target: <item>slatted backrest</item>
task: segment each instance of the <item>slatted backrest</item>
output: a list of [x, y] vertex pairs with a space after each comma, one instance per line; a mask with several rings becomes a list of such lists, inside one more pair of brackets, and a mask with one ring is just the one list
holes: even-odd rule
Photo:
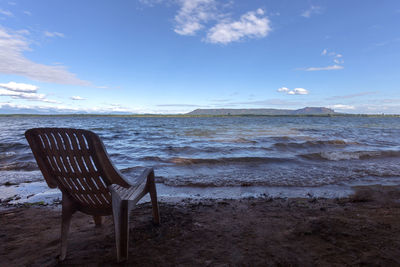
[[123, 186], [127, 186], [126, 182], [121, 178], [119, 174], [110, 161], [106, 152], [103, 144], [98, 136], [90, 131], [78, 129], [56, 128], [35, 128], [27, 131], [25, 135], [30, 145], [39, 166], [49, 187], [58, 187], [62, 191], [67, 194], [84, 209], [89, 210], [94, 210], [109, 209], [111, 206], [111, 195], [108, 189], [109, 185], [115, 183], [119, 184]]

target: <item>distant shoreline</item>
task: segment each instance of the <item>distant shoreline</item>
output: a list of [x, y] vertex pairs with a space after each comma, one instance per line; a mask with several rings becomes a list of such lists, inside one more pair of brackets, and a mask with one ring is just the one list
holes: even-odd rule
[[283, 109], [261, 108], [234, 109], [230, 108], [214, 109], [198, 109], [185, 113], [172, 113], [168, 114], [146, 113], [138, 114], [126, 112], [111, 112], [89, 113], [83, 112], [81, 113], [68, 110], [53, 111], [53, 110], [40, 111], [24, 110], [18, 110], [0, 111], [0, 117], [11, 117], [15, 116], [22, 117], [73, 117], [130, 117], [134, 118], [139, 117], [155, 117], [160, 118], [164, 117], [183, 118], [189, 118], [228, 117], [400, 117], [400, 114], [386, 114], [382, 113], [378, 114], [360, 114], [336, 112], [332, 109], [324, 107], [305, 107], [300, 109]]
[[198, 118], [221, 117], [400, 117], [400, 114], [314, 114], [280, 115], [262, 115], [252, 114], [230, 115], [199, 115], [177, 114], [0, 114], [0, 117], [110, 117], [133, 118], [149, 117], [160, 118]]

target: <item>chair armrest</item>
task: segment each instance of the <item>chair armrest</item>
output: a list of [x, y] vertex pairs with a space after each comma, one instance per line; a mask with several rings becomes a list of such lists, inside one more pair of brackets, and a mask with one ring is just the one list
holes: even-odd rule
[[137, 171], [137, 173], [133, 175], [127, 176], [120, 176], [126, 183], [131, 186], [127, 188], [118, 184], [112, 184], [108, 186], [109, 189], [112, 195], [113, 201], [117, 201], [128, 200], [133, 205], [137, 203], [145, 194], [149, 192], [149, 183], [154, 182], [154, 173], [152, 168], [140, 168], [141, 172], [136, 167], [131, 170]]
[[153, 168], [140, 167], [138, 168], [133, 168], [126, 173], [121, 173], [121, 177], [125, 182], [131, 186], [137, 186], [137, 185], [142, 183], [143, 181], [147, 179], [151, 172], [154, 172]]

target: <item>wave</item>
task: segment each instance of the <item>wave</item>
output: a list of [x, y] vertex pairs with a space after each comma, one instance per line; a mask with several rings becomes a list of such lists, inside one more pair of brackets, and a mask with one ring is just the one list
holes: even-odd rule
[[261, 163], [282, 162], [286, 162], [290, 159], [283, 158], [265, 157], [242, 157], [220, 158], [188, 158], [176, 157], [168, 160], [167, 162], [172, 163], [179, 165], [183, 165], [204, 164], [221, 164], [244, 163]]
[[257, 146], [241, 146], [228, 145], [224, 146], [197, 146], [199, 147], [191, 146], [169, 146], [161, 149], [162, 151], [167, 153], [171, 155], [188, 155], [211, 154], [215, 153], [219, 154], [223, 154], [230, 153], [230, 154], [239, 152], [240, 153], [245, 152], [249, 153], [251, 151], [261, 151], [268, 150], [268, 151], [273, 150], [269, 147]]
[[350, 185], [360, 183], [379, 183], [381, 184], [386, 182], [398, 184], [400, 177], [400, 168], [397, 157], [385, 161], [385, 165], [378, 161], [369, 161], [367, 162], [359, 161], [348, 163], [339, 161], [328, 164], [315, 164], [308, 162], [299, 162], [299, 164], [280, 164], [273, 167], [261, 164], [252, 166], [220, 166], [204, 169], [205, 168], [175, 169], [171, 169], [160, 171], [156, 171], [156, 181], [164, 184], [168, 186], [181, 187], [236, 187], [257, 186], [280, 187], [316, 187], [332, 185]]
[[293, 137], [285, 135], [280, 135], [282, 136], [267, 137], [261, 138], [261, 140], [266, 139], [266, 140], [270, 140], [270, 139], [275, 141], [282, 142], [287, 141], [285, 142], [292, 140], [296, 140]]
[[40, 181], [44, 181], [41, 173], [38, 169], [33, 171], [2, 171], [0, 178], [0, 186], [4, 185], [8, 186], [9, 185], [17, 185], [23, 183], [27, 183]]
[[222, 143], [242, 144], [257, 144], [258, 142], [258, 141], [245, 138], [241, 137], [237, 138], [220, 138], [210, 139], [208, 140], [209, 142]]
[[248, 139], [241, 137], [236, 139], [231, 140], [232, 143], [239, 143], [252, 144], [256, 144], [257, 142], [258, 141]]
[[189, 130], [186, 130], [184, 133], [185, 136], [194, 137], [211, 137], [215, 135], [215, 130], [208, 129], [210, 130], [204, 129], [193, 129]]
[[[253, 169], [232, 169], [221, 172], [220, 169], [205, 173], [203, 172], [186, 173], [182, 174], [178, 173], [171, 175], [171, 173], [165, 173], [167, 176], [162, 176], [156, 174], [156, 182], [175, 187], [237, 187], [260, 186], [287, 187], [302, 187], [306, 186], [311, 187], [316, 187], [326, 185], [334, 184], [343, 180], [352, 180], [353, 178], [343, 175], [343, 173], [332, 171], [327, 174], [325, 170], [319, 169], [308, 172], [303, 168], [285, 169], [280, 168], [260, 169], [257, 168]], [[315, 177], [321, 177], [322, 174], [326, 175], [321, 179], [315, 179]]]
[[4, 165], [0, 167], [0, 171], [33, 171], [38, 170], [38, 167], [36, 163], [34, 162], [12, 162], [14, 163], [4, 164]]
[[162, 150], [168, 153], [187, 153], [192, 154], [201, 152], [212, 153], [221, 152], [222, 150], [221, 148], [208, 146], [207, 147], [203, 147], [185, 146], [168, 146], [162, 149]]
[[0, 153], [0, 160], [5, 159], [7, 159], [15, 157], [17, 154], [14, 152], [7, 152], [3, 153]]
[[299, 155], [302, 157], [311, 160], [327, 160], [332, 161], [349, 160], [356, 159], [360, 160], [375, 159], [381, 158], [400, 157], [400, 151], [386, 150], [388, 151], [353, 151], [355, 152], [340, 151], [322, 152], [305, 154]]
[[286, 143], [282, 142], [275, 143], [273, 146], [279, 149], [303, 149], [320, 147], [333, 146], [339, 146], [341, 147], [349, 145], [359, 145], [359, 143], [355, 142], [346, 142], [348, 141], [337, 139], [339, 140], [328, 140], [322, 141], [324, 140], [312, 141], [308, 141], [300, 143], [294, 142], [290, 142]]
[[147, 156], [140, 159], [143, 159], [141, 160], [148, 161], [163, 162], [165, 161], [159, 157], [155, 156]]
[[28, 149], [28, 145], [24, 143], [16, 142], [11, 142], [7, 143], [0, 143], [0, 151], [8, 152], [17, 150], [22, 149]]
[[141, 159], [147, 161], [152, 161], [166, 163], [172, 163], [178, 165], [187, 165], [204, 164], [208, 164], [212, 165], [217, 164], [230, 164], [237, 163], [235, 164], [246, 163], [261, 163], [284, 162], [288, 162], [294, 159], [283, 158], [271, 157], [233, 157], [211, 158], [193, 158], [175, 157], [167, 159], [163, 159], [159, 157], [155, 156], [148, 156]]

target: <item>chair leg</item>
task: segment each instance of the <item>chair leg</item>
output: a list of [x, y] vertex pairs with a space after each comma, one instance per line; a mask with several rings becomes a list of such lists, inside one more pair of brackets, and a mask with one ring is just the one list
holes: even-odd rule
[[63, 194], [62, 201], [62, 209], [61, 236], [61, 245], [60, 260], [62, 261], [65, 259], [67, 251], [67, 241], [70, 225], [71, 219], [74, 212], [73, 204], [72, 202], [67, 195]]
[[117, 252], [117, 261], [119, 262], [124, 261], [128, 259], [129, 232], [129, 216], [128, 201], [119, 199], [113, 198], [113, 215], [115, 231], [115, 236]]
[[93, 216], [93, 217], [95, 224], [96, 227], [100, 227], [102, 224], [102, 216]]
[[153, 219], [154, 223], [156, 224], [160, 224], [160, 220], [159, 209], [158, 205], [156, 188], [154, 176], [154, 172], [152, 172], [149, 174], [148, 181], [148, 188], [150, 195], [152, 205]]

